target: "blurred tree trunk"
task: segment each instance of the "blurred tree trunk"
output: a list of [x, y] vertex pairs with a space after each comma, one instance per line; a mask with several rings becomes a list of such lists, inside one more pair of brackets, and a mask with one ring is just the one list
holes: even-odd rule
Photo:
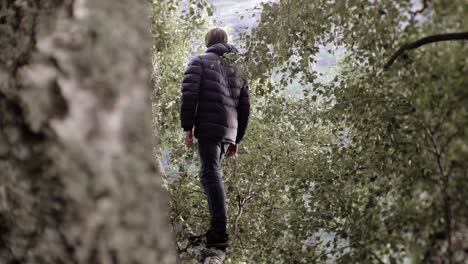
[[175, 263], [171, 234], [166, 212], [167, 200], [154, 153], [150, 98], [150, 57], [151, 39], [147, 22], [147, 1], [96, 0], [0, 0], [0, 263]]

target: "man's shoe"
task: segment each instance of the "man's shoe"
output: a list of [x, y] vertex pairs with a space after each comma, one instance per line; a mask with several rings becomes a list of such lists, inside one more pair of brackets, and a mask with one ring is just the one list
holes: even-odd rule
[[210, 248], [208, 249], [207, 249], [203, 252], [204, 264], [220, 264], [224, 263], [225, 257], [225, 252], [221, 250]]
[[216, 232], [211, 229], [206, 233], [206, 247], [209, 248], [214, 248], [222, 250], [225, 250], [229, 245], [229, 237], [227, 233], [222, 233]]

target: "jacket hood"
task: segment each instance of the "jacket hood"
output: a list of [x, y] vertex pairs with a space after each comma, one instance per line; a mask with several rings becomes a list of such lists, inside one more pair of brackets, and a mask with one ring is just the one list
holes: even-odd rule
[[217, 54], [218, 56], [222, 56], [227, 53], [233, 53], [237, 54], [239, 53], [237, 49], [233, 46], [231, 44], [217, 43], [207, 48], [206, 53], [210, 53], [209, 52]]

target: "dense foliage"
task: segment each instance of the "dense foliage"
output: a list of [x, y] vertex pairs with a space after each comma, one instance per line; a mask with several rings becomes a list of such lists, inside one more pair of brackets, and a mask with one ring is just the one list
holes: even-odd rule
[[[245, 53], [240, 62], [249, 74], [254, 110], [247, 137], [241, 148], [242, 153], [236, 162], [226, 160], [224, 174], [229, 203], [230, 231], [234, 240], [226, 263], [311, 263], [316, 262], [351, 263], [462, 263], [468, 256], [468, 133], [468, 42], [462, 41], [433, 43], [408, 52], [384, 72], [383, 65], [401, 44], [429, 35], [450, 32], [468, 31], [468, 6], [465, 0], [419, 1], [398, 0], [394, 1], [347, 0], [339, 1], [282, 0], [263, 5], [260, 24], [250, 32], [241, 35], [240, 43]], [[182, 217], [195, 232], [203, 232], [207, 226], [206, 202], [198, 183], [196, 154], [187, 152], [183, 145], [178, 117], [180, 80], [188, 58], [193, 50], [193, 39], [200, 38], [209, 24], [206, 18], [212, 12], [208, 4], [200, 1], [165, 0], [152, 3], [156, 66], [155, 119], [161, 134], [162, 155], [172, 202], [172, 216], [175, 223]], [[324, 51], [346, 54], [337, 63], [338, 72], [332, 81], [323, 81], [315, 68], [316, 56]], [[304, 96], [294, 99], [287, 96], [289, 85], [298, 81], [304, 90]], [[183, 232], [178, 230], [178, 247], [184, 248]]]

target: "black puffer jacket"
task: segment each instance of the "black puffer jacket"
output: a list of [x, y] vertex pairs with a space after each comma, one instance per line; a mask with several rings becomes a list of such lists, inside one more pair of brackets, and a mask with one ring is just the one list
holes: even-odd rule
[[232, 45], [219, 43], [208, 48], [205, 54], [198, 55], [192, 59], [184, 74], [182, 87], [181, 118], [181, 125], [184, 131], [191, 131], [195, 126], [195, 137], [200, 138], [205, 138], [217, 141], [223, 141], [233, 143], [239, 143], [245, 135], [250, 112], [250, 107], [248, 86], [245, 80], [241, 76], [241, 72], [239, 68], [231, 63], [222, 56], [228, 53], [239, 53]]

